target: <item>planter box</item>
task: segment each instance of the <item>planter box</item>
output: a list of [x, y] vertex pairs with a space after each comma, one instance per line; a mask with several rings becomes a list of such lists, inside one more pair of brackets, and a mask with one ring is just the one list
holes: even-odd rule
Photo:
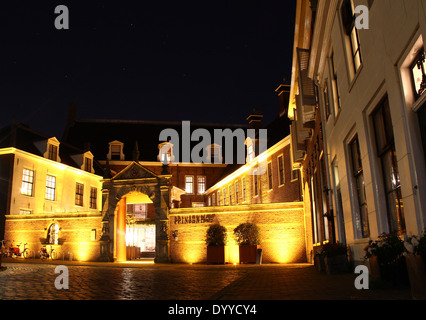
[[336, 255], [338, 256], [334, 256], [328, 257], [327, 255], [324, 259], [324, 262], [327, 274], [338, 274], [345, 273], [349, 272], [347, 255]]
[[316, 254], [314, 258], [314, 264], [317, 271], [321, 272], [325, 272], [326, 270], [325, 262], [325, 258], [324, 255], [320, 254]]
[[414, 300], [426, 300], [426, 269], [423, 260], [421, 256], [416, 256], [412, 254], [408, 254], [405, 258], [406, 260], [406, 264], [408, 272], [411, 290], [412, 296]]
[[208, 246], [207, 249], [207, 263], [210, 264], [225, 264], [225, 246]]
[[256, 263], [257, 252], [258, 246], [256, 245], [241, 245], [243, 246], [239, 246], [239, 258], [240, 264], [249, 263]]

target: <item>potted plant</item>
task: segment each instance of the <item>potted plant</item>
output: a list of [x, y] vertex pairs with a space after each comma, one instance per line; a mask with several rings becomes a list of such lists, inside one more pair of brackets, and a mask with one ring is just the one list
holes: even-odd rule
[[322, 250], [324, 259], [325, 270], [327, 274], [334, 274], [345, 273], [349, 270], [347, 250], [347, 246], [341, 243], [328, 243], [323, 246]]
[[380, 279], [394, 286], [405, 286], [408, 282], [408, 275], [404, 255], [404, 243], [396, 233], [388, 233], [390, 234], [382, 233], [376, 241], [370, 241], [370, 243], [366, 249], [366, 259], [370, 259], [374, 257], [377, 261], [378, 268], [380, 273]]
[[252, 223], [242, 223], [235, 228], [233, 232], [236, 240], [239, 246], [239, 255], [240, 263], [256, 263], [258, 245], [260, 244], [259, 227]]
[[416, 236], [407, 237], [404, 243], [405, 251], [405, 259], [409, 278], [410, 282], [411, 291], [413, 299], [420, 300], [426, 300], [426, 266], [425, 262], [426, 256], [426, 234], [420, 237]]
[[226, 228], [218, 224], [214, 224], [209, 227], [207, 231], [206, 237], [207, 251], [207, 263], [214, 264], [225, 264], [225, 255], [226, 233]]

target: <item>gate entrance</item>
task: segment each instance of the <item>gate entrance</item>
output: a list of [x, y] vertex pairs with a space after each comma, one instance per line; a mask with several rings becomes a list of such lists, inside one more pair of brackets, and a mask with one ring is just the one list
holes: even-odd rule
[[103, 186], [103, 232], [101, 240], [101, 259], [109, 261], [124, 261], [145, 258], [154, 258], [154, 262], [165, 263], [170, 262], [170, 241], [168, 232], [169, 228], [170, 186], [169, 181], [171, 177], [164, 167], [161, 175], [157, 175], [137, 162], [133, 162], [111, 179], [104, 179]]

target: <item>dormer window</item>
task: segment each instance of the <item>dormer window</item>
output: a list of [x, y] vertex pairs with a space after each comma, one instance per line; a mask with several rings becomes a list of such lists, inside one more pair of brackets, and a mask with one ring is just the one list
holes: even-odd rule
[[94, 173], [93, 164], [93, 158], [94, 158], [93, 154], [89, 151], [85, 153], [84, 152], [83, 159], [83, 163], [81, 169], [85, 171], [90, 173]]
[[125, 158], [125, 156], [123, 152], [124, 145], [125, 144], [119, 141], [114, 141], [109, 143], [109, 152], [107, 156], [108, 159], [111, 160], [119, 160], [123, 161]]
[[54, 137], [51, 138], [47, 140], [47, 150], [44, 156], [46, 158], [53, 161], [57, 161], [60, 162], [59, 153], [59, 146], [60, 144], [58, 140]]
[[246, 140], [247, 151], [247, 155], [246, 162], [248, 163], [254, 160], [255, 156], [255, 140], [251, 139], [253, 138], [248, 137]]
[[[207, 150], [207, 160], [211, 160], [210, 161], [210, 163], [214, 163], [218, 164], [222, 163], [222, 148], [220, 145], [216, 144], [211, 144], [211, 145], [207, 147], [206, 152]], [[209, 164], [209, 161], [207, 161], [208, 162]]]
[[166, 142], [159, 144], [158, 149], [159, 147], [159, 151], [158, 160], [164, 164], [167, 164], [173, 161], [174, 161], [173, 146], [174, 145], [169, 142]]

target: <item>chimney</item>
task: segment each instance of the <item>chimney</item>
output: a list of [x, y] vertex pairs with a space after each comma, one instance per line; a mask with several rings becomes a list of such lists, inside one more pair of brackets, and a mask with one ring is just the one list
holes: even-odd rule
[[263, 116], [262, 112], [254, 109], [251, 115], [247, 118], [247, 121], [249, 121], [249, 125], [250, 129], [262, 129], [263, 125], [262, 120]]
[[[280, 111], [279, 115], [281, 117], [287, 114], [289, 101], [290, 97], [290, 85], [282, 84], [274, 91], [278, 94], [279, 99]], [[285, 83], [285, 78], [284, 81]]]

